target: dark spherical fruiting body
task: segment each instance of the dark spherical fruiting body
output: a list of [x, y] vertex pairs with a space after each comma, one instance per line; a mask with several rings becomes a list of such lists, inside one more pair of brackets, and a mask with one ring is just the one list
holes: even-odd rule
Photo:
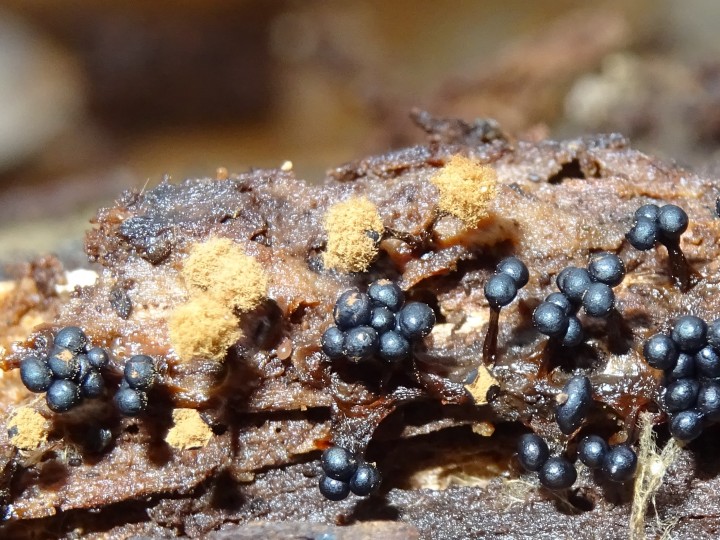
[[391, 330], [380, 335], [379, 340], [379, 353], [382, 358], [389, 362], [396, 362], [401, 361], [409, 356], [411, 347], [407, 339], [398, 332]]
[[53, 380], [53, 375], [46, 362], [34, 356], [24, 358], [20, 365], [20, 374], [21, 380], [26, 388], [32, 392], [39, 393], [47, 391]]
[[321, 347], [323, 351], [329, 358], [334, 359], [343, 356], [343, 346], [345, 338], [345, 333], [335, 326], [330, 326], [323, 334], [321, 338]]
[[720, 384], [714, 381], [709, 381], [701, 384], [697, 399], [697, 409], [702, 414], [704, 419], [710, 422], [716, 422], [720, 420]]
[[404, 295], [400, 287], [391, 281], [386, 279], [382, 279], [374, 282], [369, 286], [368, 294], [372, 301], [375, 305], [384, 306], [394, 312], [399, 311], [404, 302]]
[[581, 440], [578, 446], [578, 456], [581, 462], [591, 469], [597, 469], [602, 467], [606, 456], [609, 450], [609, 446], [605, 440], [601, 437], [596, 435], [588, 435]]
[[673, 437], [683, 442], [689, 442], [695, 439], [701, 435], [703, 428], [703, 419], [702, 414], [697, 410], [691, 409], [679, 412], [672, 417], [670, 423], [670, 432]]
[[569, 435], [579, 428], [586, 416], [592, 404], [592, 387], [588, 378], [582, 375], [578, 375], [570, 379], [564, 387], [561, 396], [566, 399], [556, 407], [556, 421], [562, 433]]
[[566, 489], [572, 486], [577, 478], [577, 473], [574, 467], [569, 461], [562, 457], [550, 457], [541, 468], [539, 471], [539, 479], [541, 484], [546, 487], [553, 490]]
[[631, 245], [636, 249], [643, 251], [652, 249], [656, 244], [659, 232], [657, 222], [646, 218], [638, 218], [634, 225], [626, 235], [626, 238]]
[[321, 466], [325, 474], [329, 477], [338, 480], [345, 481], [349, 481], [359, 466], [356, 457], [349, 451], [344, 448], [338, 446], [334, 446], [325, 450], [321, 457]]
[[554, 292], [549, 295], [545, 298], [545, 302], [548, 302], [556, 305], [562, 309], [565, 315], [569, 315], [574, 314], [576, 310], [574, 305], [570, 301], [562, 292]]
[[60, 413], [68, 411], [80, 403], [80, 392], [78, 386], [74, 383], [68, 380], [60, 379], [52, 382], [47, 391], [46, 398], [46, 402], [49, 408], [54, 412]]
[[706, 346], [699, 350], [694, 356], [694, 364], [698, 375], [705, 378], [713, 378], [720, 377], [720, 355], [712, 346]]
[[128, 359], [125, 365], [124, 372], [124, 378], [127, 382], [130, 388], [137, 390], [146, 390], [152, 386], [155, 380], [156, 372], [153, 359], [149, 356], [145, 355], [136, 355]]
[[356, 495], [361, 496], [365, 496], [369, 495], [379, 487], [381, 482], [381, 475], [375, 466], [367, 463], [362, 463], [357, 468], [349, 483], [350, 491]]
[[590, 316], [598, 318], [604, 318], [608, 317], [614, 308], [615, 302], [615, 296], [611, 287], [604, 283], [594, 283], [589, 286], [582, 299], [582, 305], [586, 313]]
[[567, 347], [574, 347], [581, 344], [584, 338], [584, 332], [580, 321], [575, 315], [570, 315], [568, 318], [568, 326], [561, 342], [562, 346]]
[[690, 315], [686, 315], [677, 319], [673, 328], [671, 335], [679, 350], [683, 352], [694, 353], [698, 351], [705, 346], [707, 338], [707, 325], [704, 320], [696, 316]]
[[670, 412], [676, 412], [688, 409], [694, 407], [697, 399], [700, 386], [699, 382], [694, 379], [686, 378], [671, 382], [664, 391], [663, 402], [666, 410]]
[[334, 479], [322, 474], [319, 483], [319, 489], [321, 494], [326, 498], [332, 501], [339, 501], [345, 499], [349, 495], [350, 489], [349, 484], [346, 482]]
[[614, 287], [621, 283], [625, 275], [625, 269], [623, 261], [617, 255], [605, 252], [593, 255], [588, 266], [588, 272], [593, 280]]
[[586, 269], [578, 268], [574, 268], [569, 272], [567, 273], [562, 282], [561, 290], [573, 303], [580, 303], [584, 295], [593, 282], [589, 273]]
[[80, 372], [80, 362], [75, 354], [69, 349], [58, 349], [52, 354], [48, 360], [48, 366], [52, 372], [55, 378], [60, 379], [72, 380], [77, 378]]
[[87, 337], [79, 327], [71, 326], [61, 329], [56, 335], [54, 341], [55, 348], [56, 347], [68, 349], [77, 354], [85, 351], [88, 341]]
[[430, 333], [436, 321], [435, 315], [432, 309], [427, 304], [419, 302], [410, 302], [401, 309], [397, 317], [398, 329], [406, 338], [410, 340], [423, 338]]
[[92, 398], [98, 398], [103, 395], [105, 387], [104, 381], [101, 374], [96, 371], [91, 371], [85, 376], [80, 385], [81, 393], [83, 397]]
[[87, 353], [87, 357], [90, 364], [94, 369], [100, 370], [104, 368], [108, 365], [109, 361], [109, 356], [106, 350], [100, 347], [95, 347], [90, 349]]
[[556, 278], [556, 285], [558, 289], [562, 291], [564, 286], [564, 282], [567, 276], [578, 268], [573, 266], [568, 266], [559, 273]]
[[527, 285], [529, 278], [529, 272], [526, 265], [516, 257], [508, 257], [500, 262], [497, 266], [497, 272], [510, 276], [513, 280], [517, 288], [520, 289]]
[[675, 368], [679, 353], [676, 343], [669, 337], [663, 334], [657, 334], [646, 340], [643, 348], [643, 354], [646, 361], [652, 368], [666, 370]]
[[143, 412], [147, 407], [148, 402], [146, 393], [127, 387], [121, 387], [115, 395], [114, 398], [115, 403], [120, 413], [124, 416], [136, 416]]
[[645, 204], [640, 207], [635, 211], [634, 216], [635, 220], [643, 218], [653, 221], [657, 221], [659, 212], [660, 209], [658, 205], [652, 204]]
[[665, 370], [665, 375], [668, 381], [671, 381], [684, 378], [690, 378], [695, 376], [696, 372], [695, 359], [694, 355], [684, 353], [680, 353], [674, 367], [671, 369]]
[[351, 360], [356, 361], [366, 359], [373, 355], [378, 350], [379, 344], [379, 340], [377, 332], [371, 326], [359, 326], [346, 331], [343, 347], [343, 354]]
[[334, 309], [334, 317], [337, 327], [342, 330], [347, 330], [354, 327], [368, 325], [370, 321], [372, 305], [370, 298], [368, 295], [355, 290], [349, 290], [340, 295], [336, 303]]
[[568, 317], [560, 307], [553, 303], [547, 302], [543, 302], [538, 305], [533, 314], [533, 322], [538, 331], [543, 334], [553, 337], [559, 337], [563, 336], [567, 329], [569, 324]]
[[486, 283], [484, 289], [484, 293], [490, 305], [494, 309], [498, 309], [511, 303], [517, 295], [517, 287], [513, 278], [507, 274], [499, 273], [490, 277]]
[[662, 239], [677, 240], [684, 233], [688, 226], [689, 221], [687, 213], [679, 207], [671, 204], [660, 207], [657, 218], [658, 228]]
[[373, 309], [371, 315], [370, 326], [374, 328], [379, 333], [394, 329], [396, 324], [395, 314], [385, 306], [378, 306]]
[[520, 437], [517, 448], [518, 460], [520, 464], [525, 470], [535, 472], [539, 470], [549, 458], [550, 454], [548, 446], [545, 440], [537, 434], [529, 433]]
[[628, 481], [634, 477], [637, 467], [637, 455], [628, 445], [618, 445], [610, 448], [605, 457], [602, 467], [602, 471], [607, 479], [620, 483]]

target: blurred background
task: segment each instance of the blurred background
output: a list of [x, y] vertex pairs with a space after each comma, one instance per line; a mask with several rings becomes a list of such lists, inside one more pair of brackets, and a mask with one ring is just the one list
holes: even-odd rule
[[411, 107], [420, 107], [440, 116], [495, 117], [505, 131], [523, 138], [564, 137], [599, 131], [620, 131], [632, 139], [634, 146], [709, 174], [720, 172], [720, 38], [717, 33], [720, 5], [716, 0], [656, 0], [575, 2], [570, 0], [436, 1], [427, 0], [361, 1], [220, 0], [90, 1], [4, 0], [0, 2], [0, 267], [11, 273], [13, 265], [44, 252], [58, 253], [68, 267], [87, 265], [81, 246], [84, 232], [97, 207], [109, 204], [125, 189], [152, 186], [168, 175], [174, 180], [244, 171], [251, 167], [276, 167], [291, 159], [300, 178], [319, 182], [327, 168], [358, 157], [421, 141], [423, 136], [408, 118]]

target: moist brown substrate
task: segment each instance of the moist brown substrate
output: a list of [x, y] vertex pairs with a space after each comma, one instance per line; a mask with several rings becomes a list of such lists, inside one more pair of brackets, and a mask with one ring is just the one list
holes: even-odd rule
[[[263, 520], [269, 534], [283, 535], [271, 522], [305, 520], [330, 525], [375, 520], [404, 521], [423, 538], [591, 536], [600, 526], [607, 538], [626, 538], [630, 489], [605, 484], [583, 469], [569, 502], [516, 480], [521, 477], [513, 460], [515, 439], [528, 426], [550, 439], [555, 449], [574, 448], [552, 421], [554, 398], [574, 369], [589, 374], [598, 403], [590, 418], [593, 429], [621, 441], [632, 430], [635, 414], [657, 400], [658, 376], [643, 363], [639, 353], [643, 339], [668, 327], [673, 317], [690, 312], [713, 320], [718, 313], [716, 183], [634, 151], [617, 135], [532, 143], [497, 137], [482, 142], [458, 122], [423, 118], [432, 143], [367, 158], [330, 170], [321, 185], [311, 185], [281, 170], [259, 170], [222, 180], [196, 179], [124, 195], [114, 207], [100, 210], [86, 241], [88, 256], [102, 266], [96, 286], [79, 289], [51, 320], [12, 351], [4, 366], [12, 369], [27, 350], [45, 348], [51, 331], [69, 323], [83, 327], [94, 343], [112, 348], [117, 384], [124, 357], [140, 352], [164, 357], [161, 383], [150, 397], [150, 413], [139, 419], [119, 419], [109, 404], [89, 404], [70, 414], [54, 417], [49, 446], [35, 456], [20, 455], [8, 445], [6, 429], [0, 429], [6, 536], [108, 533], [115, 538], [134, 534], [202, 537], [214, 529], [234, 527], [246, 531], [250, 520]], [[188, 297], [178, 273], [190, 246], [214, 236], [230, 237], [262, 264], [270, 279], [269, 301], [240, 319], [244, 336], [230, 351], [224, 363], [197, 360], [182, 363], [173, 357], [165, 318]], [[411, 298], [432, 303], [439, 323], [416, 354], [416, 361], [385, 380], [380, 366], [328, 365], [319, 349], [320, 334], [330, 325], [332, 304], [341, 291], [381, 277], [397, 278]], [[531, 311], [553, 289], [555, 276], [566, 265], [586, 266], [589, 255], [602, 249], [620, 254], [629, 274], [616, 291], [621, 322], [586, 321], [587, 344], [573, 351], [557, 350], [531, 328]], [[676, 537], [700, 537], [719, 526], [714, 498], [718, 461], [706, 445], [713, 431], [685, 452], [656, 498], [663, 518], [678, 517]], [[375, 204], [386, 228], [378, 260], [368, 273], [349, 275], [323, 269], [324, 217], [329, 206], [350, 196], [365, 196]], [[520, 257], [530, 269], [531, 282], [500, 315], [498, 363], [493, 372], [501, 387], [487, 406], [475, 407], [461, 383], [481, 359], [488, 307], [481, 288], [498, 261], [509, 253]], [[501, 183], [490, 223], [468, 232], [456, 218], [437, 214], [437, 194], [429, 178], [458, 152], [496, 167]], [[692, 220], [681, 244], [685, 254], [704, 279], [684, 295], [672, 283], [665, 248], [640, 253], [623, 241], [635, 208], [647, 202], [680, 204]], [[331, 441], [361, 452], [384, 473], [380, 495], [334, 503], [324, 500], [317, 490], [319, 451]], [[173, 406], [198, 408], [216, 434], [205, 448], [176, 452], [164, 443]], [[93, 451], [88, 430], [100, 426], [112, 428], [114, 441], [107, 450]], [[493, 437], [478, 436], [471, 427], [484, 421], [496, 425]], [[379, 524], [374, 537], [392, 537], [398, 526]], [[543, 365], [552, 367], [548, 375], [538, 375]]]

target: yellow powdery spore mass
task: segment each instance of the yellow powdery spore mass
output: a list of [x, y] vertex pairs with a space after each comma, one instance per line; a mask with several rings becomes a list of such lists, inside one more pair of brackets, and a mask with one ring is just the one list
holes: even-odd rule
[[212, 437], [212, 432], [210, 428], [202, 419], [198, 411], [194, 409], [183, 408], [179, 408], [174, 410], [172, 414], [174, 426], [168, 432], [165, 441], [172, 447], [179, 450], [202, 448], [206, 446]]
[[491, 167], [461, 155], [455, 155], [432, 177], [431, 181], [439, 191], [439, 209], [460, 218], [468, 227], [475, 227], [484, 219], [488, 217], [490, 204], [497, 194], [497, 175], [495, 170]]
[[200, 295], [177, 307], [170, 316], [168, 323], [170, 339], [175, 351], [182, 360], [189, 360], [195, 358], [205, 358], [219, 361], [224, 359], [227, 349], [239, 340], [241, 336], [238, 320], [231, 308], [208, 295]]
[[371, 233], [375, 233], [379, 236], [384, 232], [384, 227], [376, 206], [371, 201], [364, 197], [354, 197], [345, 201], [337, 203], [330, 207], [325, 218], [325, 226], [328, 236], [327, 247], [324, 256], [324, 263], [327, 268], [334, 268], [343, 272], [365, 272], [377, 255], [378, 248], [376, 239], [372, 238]]
[[243, 336], [239, 328], [239, 317], [241, 313], [250, 311], [262, 303], [268, 292], [268, 279], [260, 264], [252, 257], [245, 254], [241, 248], [228, 238], [212, 238], [207, 241], [193, 245], [183, 266], [181, 273], [189, 292], [189, 300], [175, 309], [168, 319], [169, 337], [174, 350], [182, 360], [201, 358], [222, 361], [228, 349]]
[[7, 425], [10, 443], [21, 450], [34, 450], [47, 441], [48, 431], [49, 427], [48, 422], [40, 413], [30, 407], [19, 407], [10, 418]]
[[195, 244], [184, 263], [182, 274], [186, 284], [193, 294], [206, 293], [233, 308], [243, 311], [250, 311], [259, 305], [267, 296], [268, 280], [260, 264], [252, 257], [245, 254], [241, 248], [231, 240], [226, 238], [212, 238], [206, 242]]

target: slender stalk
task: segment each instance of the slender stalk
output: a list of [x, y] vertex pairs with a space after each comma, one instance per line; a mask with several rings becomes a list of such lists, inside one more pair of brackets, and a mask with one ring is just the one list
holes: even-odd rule
[[611, 352], [615, 354], [626, 354], [632, 345], [633, 336], [632, 331], [625, 322], [617, 308], [613, 308], [607, 319], [608, 344]]
[[497, 353], [497, 343], [499, 324], [499, 319], [500, 309], [490, 307], [490, 316], [489, 323], [483, 346], [483, 361], [485, 366], [490, 366], [495, 365]]
[[699, 283], [702, 276], [688, 263], [680, 247], [679, 241], [665, 242], [668, 252], [671, 269], [671, 274], [677, 286], [682, 292], [686, 292]]

